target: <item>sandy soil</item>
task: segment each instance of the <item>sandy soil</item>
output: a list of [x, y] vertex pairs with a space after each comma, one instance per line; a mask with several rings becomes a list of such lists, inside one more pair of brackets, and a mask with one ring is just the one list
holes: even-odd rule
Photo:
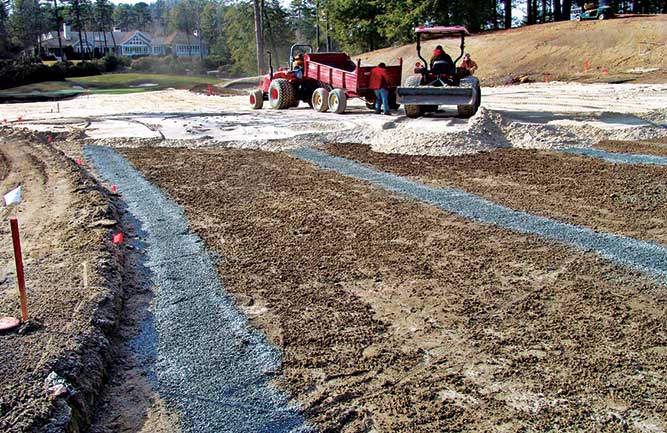
[[316, 112], [306, 106], [288, 110], [251, 110], [245, 97], [210, 97], [185, 91], [168, 91], [129, 95], [92, 95], [58, 103], [13, 104], [0, 106], [0, 118], [7, 118], [13, 127], [81, 136], [91, 143], [116, 146], [141, 145], [172, 147], [197, 147], [213, 145], [276, 150], [322, 142], [350, 142], [368, 144], [376, 151], [407, 154], [456, 155], [491, 150], [499, 147], [548, 148], [563, 146], [591, 146], [602, 140], [629, 140], [662, 138], [666, 136], [667, 85], [629, 85], [550, 83], [484, 89], [483, 109], [471, 120], [459, 119], [450, 109], [426, 118], [408, 119], [399, 112], [395, 117], [373, 116], [360, 100], [351, 100], [345, 116]]
[[642, 154], [662, 156], [667, 156], [667, 139], [654, 139], [656, 140], [636, 141], [619, 141], [607, 140], [599, 142], [595, 147], [612, 152], [621, 153], [627, 153]]
[[347, 144], [332, 144], [324, 147], [329, 153], [369, 164], [380, 170], [394, 173], [437, 187], [458, 188], [481, 196], [508, 207], [598, 230], [667, 244], [667, 167], [614, 164], [595, 159], [556, 152], [513, 149], [501, 149], [493, 152], [451, 158], [393, 155], [371, 152], [367, 146]]
[[324, 431], [360, 432], [377, 431], [416, 432], [451, 431], [665, 431], [667, 336], [664, 289], [627, 270], [611, 266], [604, 260], [530, 237], [467, 221], [424, 205], [401, 199], [360, 182], [318, 170], [283, 154], [235, 150], [184, 150], [143, 148], [125, 151], [132, 162], [183, 206], [194, 230], [203, 237], [208, 247], [221, 255], [220, 276], [241, 307], [284, 353], [284, 369], [279, 381], [300, 399], [305, 414]]
[[[84, 425], [92, 416], [90, 404], [101, 385], [109, 353], [106, 333], [111, 332], [120, 304], [119, 278], [115, 272], [117, 260], [107, 240], [113, 212], [106, 197], [92, 180], [71, 161], [54, 148], [31, 141], [29, 137], [3, 129], [0, 139], [0, 167], [5, 167], [0, 176], [0, 191], [7, 191], [20, 183], [24, 189], [23, 202], [17, 207], [22, 237], [30, 320], [17, 331], [0, 335], [2, 358], [0, 365], [0, 432], [34, 432], [43, 427], [55, 429], [62, 428], [70, 423]], [[3, 208], [0, 232], [0, 313], [20, 317], [11, 239], [7, 218], [10, 211]], [[47, 399], [44, 388], [46, 377], [54, 371], [67, 381], [77, 393], [54, 401]], [[88, 285], [83, 287], [83, 263], [87, 266]]]

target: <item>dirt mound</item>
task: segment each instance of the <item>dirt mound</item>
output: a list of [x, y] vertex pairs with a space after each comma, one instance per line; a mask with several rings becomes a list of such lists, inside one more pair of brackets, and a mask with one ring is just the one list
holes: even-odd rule
[[[10, 168], [0, 183], [0, 190], [5, 191], [19, 183], [24, 187], [24, 198], [18, 209], [27, 282], [29, 320], [17, 332], [0, 335], [2, 358], [0, 365], [0, 432], [50, 431], [78, 431], [91, 421], [92, 405], [102, 384], [110, 354], [108, 337], [116, 324], [121, 303], [121, 277], [117, 271], [121, 257], [109, 242], [109, 230], [115, 226], [115, 210], [105, 193], [85, 171], [40, 137], [36, 141], [35, 135], [3, 130], [0, 159]], [[0, 244], [7, 246], [0, 250], [0, 315], [19, 316], [10, 236], [7, 223], [0, 230]], [[45, 395], [45, 382], [48, 377], [64, 380], [69, 394], [52, 400]], [[0, 216], [6, 221], [8, 210], [2, 209]]]
[[[615, 82], [622, 81], [651, 82], [666, 82], [667, 73], [667, 16], [625, 18], [603, 21], [551, 23], [474, 35], [466, 40], [466, 49], [479, 64], [480, 68], [477, 74], [485, 86], [505, 84], [520, 76], [533, 81], [543, 81], [547, 72], [550, 80]], [[400, 56], [404, 59], [404, 77], [412, 73], [413, 66], [418, 60], [414, 44], [390, 48], [359, 55], [367, 63], [392, 62]], [[436, 45], [441, 44], [456, 57], [458, 53], [458, 43], [449, 39], [430, 41], [424, 44], [423, 53], [429, 54]], [[585, 61], [590, 67], [585, 71]]]

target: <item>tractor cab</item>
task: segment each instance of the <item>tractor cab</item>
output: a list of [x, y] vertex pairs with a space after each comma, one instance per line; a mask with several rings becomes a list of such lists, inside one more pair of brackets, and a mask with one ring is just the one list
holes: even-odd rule
[[[465, 36], [470, 35], [465, 26], [421, 26], [415, 28], [417, 40], [416, 44], [417, 54], [421, 62], [417, 64], [414, 72], [423, 76], [425, 81], [434, 85], [452, 85], [456, 86], [460, 80], [466, 75], [466, 71], [462, 68], [457, 68], [456, 64], [464, 56], [465, 42]], [[450, 63], [442, 59], [435, 59], [432, 63], [427, 61], [422, 54], [422, 40], [426, 40], [446, 38], [460, 38], [460, 54]]]
[[[438, 106], [449, 105], [455, 105], [459, 116], [465, 118], [472, 117], [477, 111], [481, 102], [481, 92], [479, 80], [471, 74], [466, 68], [456, 67], [456, 63], [464, 56], [465, 38], [469, 33], [464, 26], [421, 26], [415, 28], [417, 54], [421, 62], [417, 64], [413, 75], [406, 77], [404, 85], [397, 88], [397, 102], [404, 105], [406, 116], [413, 118], [429, 113], [438, 111]], [[448, 37], [460, 38], [460, 53], [456, 59], [451, 59], [444, 55], [434, 56], [433, 62], [429, 62], [422, 56], [422, 40], [442, 38]]]

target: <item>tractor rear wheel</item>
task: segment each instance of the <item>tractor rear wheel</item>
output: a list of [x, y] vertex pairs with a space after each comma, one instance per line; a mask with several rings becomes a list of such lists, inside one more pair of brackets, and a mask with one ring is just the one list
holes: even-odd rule
[[250, 93], [249, 98], [250, 103], [252, 108], [255, 109], [260, 109], [263, 107], [264, 97], [263, 91], [260, 89], [255, 89]]
[[314, 109], [319, 112], [324, 112], [328, 111], [329, 107], [328, 103], [329, 97], [329, 91], [323, 87], [316, 89], [313, 93], [311, 101]]
[[329, 95], [328, 104], [331, 111], [337, 114], [341, 114], [345, 111], [347, 104], [347, 97], [345, 93], [342, 89], [334, 89]]
[[[418, 105], [405, 104], [404, 109], [407, 117], [412, 118], [416, 118], [420, 117], [424, 114], [424, 110], [422, 106]], [[422, 77], [421, 75], [411, 75], [405, 78], [404, 87], [418, 87], [421, 85]]]
[[293, 107], [296, 97], [295, 87], [286, 79], [279, 78], [272, 81], [269, 87], [269, 102], [272, 108], [277, 109], [284, 109]]

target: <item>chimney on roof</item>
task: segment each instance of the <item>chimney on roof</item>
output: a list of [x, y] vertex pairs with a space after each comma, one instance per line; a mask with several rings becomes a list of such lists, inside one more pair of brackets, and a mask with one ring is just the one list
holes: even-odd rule
[[69, 24], [63, 23], [63, 30], [62, 28], [63, 34], [63, 39], [68, 41], [69, 40], [71, 39], [71, 28]]

